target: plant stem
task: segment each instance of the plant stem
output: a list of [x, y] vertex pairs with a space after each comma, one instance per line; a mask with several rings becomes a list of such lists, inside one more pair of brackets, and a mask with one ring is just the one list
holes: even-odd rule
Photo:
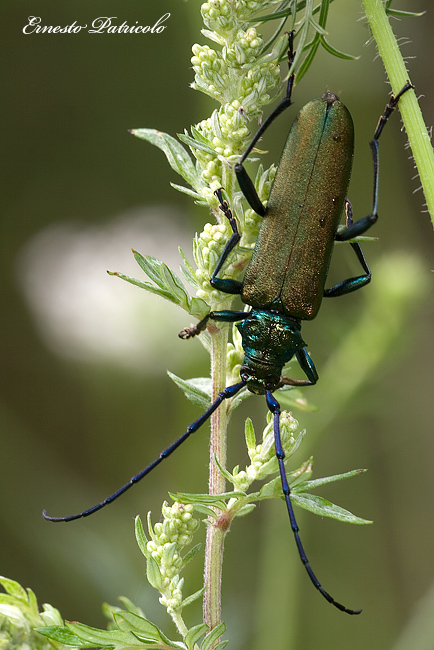
[[[203, 603], [204, 622], [212, 629], [221, 622], [221, 580], [225, 531], [213, 520], [208, 523], [205, 554], [204, 583], [206, 587]], [[209, 494], [214, 495], [225, 492], [225, 480], [215, 462], [214, 456], [224, 468], [226, 464], [226, 444], [227, 410], [223, 404], [211, 417], [210, 458], [209, 473]], [[213, 390], [212, 395], [213, 402], [217, 397], [219, 392], [225, 387], [226, 379], [226, 352], [228, 333], [228, 328], [224, 327], [212, 333], [211, 366], [211, 373]]]
[[[429, 135], [422, 116], [415, 92], [411, 90], [405, 93], [399, 103], [399, 107], [417, 168], [426, 200], [426, 204], [434, 225], [434, 154]], [[409, 78], [402, 55], [400, 51], [382, 2], [378, 0], [362, 0], [363, 7], [392, 87], [392, 91], [396, 94], [405, 84]]]

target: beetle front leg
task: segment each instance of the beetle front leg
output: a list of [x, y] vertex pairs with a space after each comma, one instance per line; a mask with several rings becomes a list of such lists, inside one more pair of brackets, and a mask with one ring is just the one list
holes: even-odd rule
[[[265, 208], [258, 195], [253, 182], [247, 173], [243, 165], [244, 162], [258, 141], [269, 126], [282, 112], [291, 105], [291, 96], [295, 78], [295, 74], [293, 71], [288, 80], [285, 97], [272, 113], [269, 116], [257, 131], [245, 152], [244, 152], [239, 161], [235, 166], [235, 171], [239, 186], [251, 208], [259, 215], [263, 217], [265, 214]], [[288, 33], [288, 66], [290, 70], [294, 61], [295, 53], [293, 46], [294, 32]]]

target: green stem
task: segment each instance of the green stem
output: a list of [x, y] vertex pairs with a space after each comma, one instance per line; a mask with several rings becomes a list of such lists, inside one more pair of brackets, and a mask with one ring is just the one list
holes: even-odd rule
[[188, 632], [188, 627], [186, 626], [180, 613], [176, 612], [172, 612], [171, 615], [173, 621], [180, 635], [184, 638]]
[[[399, 107], [417, 168], [426, 200], [426, 204], [434, 225], [434, 154], [429, 135], [422, 116], [415, 92], [410, 90], [402, 98], [399, 103]], [[378, 0], [361, 0], [370, 27], [391, 84], [393, 93], [399, 92], [409, 78], [407, 70], [382, 2]]]
[[[214, 519], [208, 523], [205, 553], [204, 581], [206, 588], [204, 596], [203, 607], [204, 622], [212, 629], [221, 622], [221, 581], [225, 532]], [[227, 410], [223, 405], [214, 412], [211, 418], [210, 454], [209, 477], [209, 491], [211, 495], [220, 494], [225, 491], [225, 480], [214, 461], [216, 457], [223, 468], [226, 464], [226, 444]], [[211, 372], [213, 389], [212, 400], [216, 399], [220, 391], [225, 387], [226, 377], [226, 352], [228, 332], [228, 328], [224, 327], [212, 333]]]

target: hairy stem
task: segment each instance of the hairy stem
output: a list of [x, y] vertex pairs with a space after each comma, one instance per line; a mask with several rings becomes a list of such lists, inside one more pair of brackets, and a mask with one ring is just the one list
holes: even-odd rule
[[[410, 90], [402, 98], [399, 103], [399, 109], [402, 117], [419, 175], [426, 200], [426, 204], [434, 225], [434, 154], [429, 135], [422, 116], [415, 92]], [[362, 4], [381, 57], [391, 84], [393, 93], [397, 94], [410, 78], [382, 2], [377, 0], [362, 0]]]
[[[220, 528], [214, 520], [208, 524], [205, 554], [204, 583], [206, 587], [203, 604], [204, 622], [212, 629], [221, 622], [221, 580], [225, 531]], [[209, 489], [211, 495], [222, 494], [225, 490], [225, 480], [214, 461], [216, 457], [223, 468], [226, 464], [226, 444], [227, 410], [224, 404], [215, 411], [211, 418]], [[224, 327], [212, 335], [211, 366], [211, 372], [213, 389], [212, 400], [216, 399], [220, 391], [225, 387], [226, 379], [226, 351], [228, 332], [228, 328]]]

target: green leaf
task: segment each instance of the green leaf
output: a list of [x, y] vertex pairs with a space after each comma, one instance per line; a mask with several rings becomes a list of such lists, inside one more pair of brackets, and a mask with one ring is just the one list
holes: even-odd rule
[[183, 608], [188, 605], [195, 601], [203, 595], [205, 591], [206, 587], [205, 586], [193, 594], [183, 599], [181, 607]]
[[186, 645], [188, 650], [192, 650], [194, 646], [201, 637], [205, 634], [208, 629], [208, 625], [204, 623], [193, 627], [189, 630], [184, 639]]
[[202, 543], [199, 543], [193, 547], [183, 558], [183, 565], [184, 567], [195, 557], [202, 547]]
[[240, 517], [245, 516], [249, 514], [256, 508], [256, 506], [253, 502], [252, 504], [247, 504], [239, 509], [236, 513], [236, 517]]
[[135, 521], [135, 532], [136, 540], [140, 550], [147, 559], [150, 555], [147, 549], [148, 540], [144, 531], [143, 525], [140, 516], [136, 516]]
[[11, 595], [23, 600], [27, 601], [27, 593], [25, 589], [17, 582], [2, 576], [0, 578], [0, 582], [6, 592]]
[[282, 496], [282, 492], [281, 481], [280, 477], [277, 477], [263, 485], [258, 493], [249, 495], [251, 497], [255, 497], [255, 499], [260, 500], [268, 498], [277, 498]]
[[228, 645], [229, 641], [230, 640], [225, 640], [216, 645], [214, 649], [215, 650], [222, 650]]
[[136, 614], [140, 617], [145, 618], [142, 610], [138, 607], [128, 598], [124, 596], [120, 596], [118, 599], [123, 605], [125, 610], [132, 613]]
[[211, 378], [195, 378], [188, 380], [184, 380], [167, 370], [168, 375], [183, 392], [190, 401], [205, 410], [210, 407], [211, 401], [210, 393], [211, 387]]
[[201, 650], [208, 650], [221, 635], [225, 632], [226, 628], [225, 624], [222, 622], [206, 635], [203, 641], [201, 646]]
[[171, 293], [165, 290], [159, 288], [152, 284], [148, 282], [144, 282], [118, 272], [107, 271], [108, 274], [112, 276], [118, 277], [123, 280], [138, 287], [146, 290], [150, 292], [158, 295], [172, 302], [176, 302], [173, 297]]
[[[208, 304], [203, 300], [194, 296], [191, 300], [190, 305], [189, 313], [194, 317], [200, 320], [206, 315], [210, 312], [210, 308]], [[201, 340], [202, 344], [207, 337], [207, 332], [202, 332], [201, 336]]]
[[356, 60], [360, 58], [359, 56], [351, 55], [338, 50], [329, 43], [323, 35], [320, 40], [322, 45], [326, 51], [335, 56], [342, 59], [349, 60]]
[[218, 508], [223, 511], [227, 509], [226, 499], [237, 498], [245, 498], [246, 494], [235, 492], [228, 492], [217, 495], [202, 494], [180, 493], [179, 492], [175, 494], [170, 493], [171, 498], [178, 502], [186, 504], [199, 505], [212, 506]]
[[231, 483], [233, 484], [234, 482], [234, 478], [232, 474], [225, 468], [220, 464], [217, 458], [214, 453], [213, 457], [215, 462], [223, 476]]
[[128, 646], [130, 647], [137, 644], [133, 635], [129, 633], [114, 629], [110, 630], [102, 630], [90, 627], [80, 623], [66, 623], [67, 628], [80, 639], [80, 647], [107, 647], [109, 648], [117, 646], [123, 647]]
[[186, 187], [171, 182], [170, 185], [175, 189], [178, 191], [194, 198], [195, 200], [203, 202], [203, 204], [207, 204], [200, 194], [196, 191]]
[[148, 582], [156, 589], [161, 592], [163, 589], [163, 579], [161, 573], [157, 564], [153, 557], [149, 556], [146, 563], [147, 575]]
[[401, 17], [419, 17], [425, 14], [426, 12], [427, 11], [417, 12], [411, 12], [402, 10], [390, 9], [386, 9], [386, 14]]
[[362, 469], [358, 469], [337, 475], [304, 481], [292, 488], [294, 492], [304, 492], [332, 482], [338, 481], [358, 475], [367, 471], [368, 470]]
[[291, 496], [293, 503], [315, 514], [335, 519], [346, 523], [361, 524], [366, 524], [373, 522], [357, 517], [350, 512], [342, 508], [319, 496], [306, 493], [300, 494], [293, 492]]
[[186, 273], [189, 282], [195, 289], [199, 289], [199, 283], [196, 277], [194, 269], [190, 263], [182, 248], [178, 247], [179, 252], [185, 267], [185, 269], [181, 269]]
[[78, 647], [95, 647], [90, 643], [82, 640], [69, 629], [63, 626], [47, 626], [36, 628], [36, 631], [42, 635], [52, 640], [66, 645]]
[[181, 144], [171, 136], [163, 132], [152, 129], [135, 129], [130, 132], [135, 136], [147, 141], [161, 149], [165, 154], [168, 161], [173, 170], [183, 177], [194, 189], [199, 189], [204, 186], [204, 182], [198, 173], [189, 155]]
[[145, 618], [136, 614], [126, 611], [114, 612], [114, 618], [115, 622], [118, 626], [120, 631], [130, 633], [144, 644], [150, 646], [167, 647], [172, 647], [178, 650], [182, 650], [185, 646], [181, 643], [170, 640], [157, 626]]
[[200, 142], [197, 140], [186, 134], [178, 134], [179, 139], [183, 142], [189, 146], [194, 149], [199, 150], [210, 155], [214, 158], [218, 157], [216, 151], [210, 145], [205, 142]]
[[189, 311], [189, 305], [190, 299], [182, 283], [176, 275], [161, 261], [151, 256], [144, 256], [133, 249], [134, 258], [141, 268], [157, 286], [157, 287], [143, 283], [144, 287], [148, 290], [161, 295], [161, 292], [164, 292], [164, 296], [176, 304], [180, 305], [185, 310]]
[[247, 418], [245, 422], [245, 437], [246, 445], [248, 450], [254, 450], [256, 447], [256, 442], [255, 433], [252, 421], [250, 418]]
[[160, 268], [160, 273], [165, 286], [171, 292], [174, 297], [176, 297], [176, 301], [181, 307], [187, 311], [189, 311], [189, 297], [182, 283], [176, 275], [163, 263]]
[[166, 646], [172, 647], [177, 649], [178, 650], [185, 650], [185, 646], [184, 644], [179, 642], [180, 643], [171, 640], [160, 630], [159, 630], [162, 641], [165, 645]]
[[138, 636], [143, 640], [156, 642], [161, 640], [161, 636], [158, 627], [146, 619], [132, 613], [125, 611], [113, 613], [113, 617], [120, 630], [124, 632], [131, 632]]
[[160, 267], [162, 266], [163, 262], [151, 256], [143, 256], [137, 251], [133, 249], [132, 250], [135, 260], [147, 276], [156, 284], [161, 288], [165, 288], [161, 278]]

